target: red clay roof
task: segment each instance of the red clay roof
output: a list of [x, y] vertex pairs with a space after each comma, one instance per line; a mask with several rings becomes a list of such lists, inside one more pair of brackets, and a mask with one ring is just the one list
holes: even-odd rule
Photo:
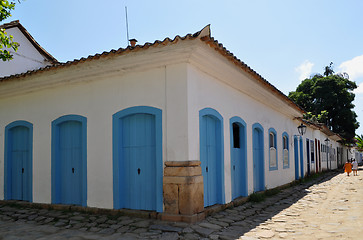
[[[151, 47], [156, 47], [160, 45], [165, 45], [174, 44], [179, 41], [188, 40], [192, 40], [198, 38], [213, 48], [225, 57], [232, 62], [238, 67], [242, 69], [249, 74], [255, 79], [277, 95], [281, 99], [289, 105], [297, 110], [302, 113], [306, 112], [283, 93], [271, 84], [259, 74], [242, 61], [235, 56], [229, 51], [220, 43], [212, 37], [210, 35], [210, 25], [208, 25], [201, 30], [193, 34], [188, 34], [183, 37], [177, 35], [174, 39], [166, 38], [163, 41], [157, 40], [153, 43], [146, 43], [143, 45], [136, 45], [135, 47], [129, 46], [126, 48], [120, 48], [117, 50], [112, 50], [108, 52], [104, 52], [100, 54], [90, 55], [86, 58], [82, 58], [78, 60], [68, 61], [64, 63], [60, 63], [58, 62], [53, 65], [19, 74], [14, 75], [0, 78], [0, 82], [31, 75], [42, 72], [78, 64], [87, 61], [97, 60], [97, 59], [110, 56], [126, 54], [130, 52], [138, 51], [147, 49]], [[17, 20], [16, 24], [20, 25]]]
[[19, 20], [18, 20], [7, 23], [0, 25], [0, 28], [8, 29], [16, 27], [20, 28], [19, 29], [30, 42], [45, 58], [53, 64], [59, 63], [58, 62], [54, 57], [38, 44], [35, 40], [25, 28], [20, 24]]

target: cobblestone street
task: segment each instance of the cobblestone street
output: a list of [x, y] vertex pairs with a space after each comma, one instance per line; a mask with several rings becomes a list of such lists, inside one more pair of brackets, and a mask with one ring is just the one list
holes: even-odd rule
[[126, 216], [114, 216], [87, 214], [78, 212], [62, 211], [22, 207], [4, 204], [0, 204], [0, 239], [110, 239], [240, 239], [250, 240], [255, 239], [362, 239], [363, 233], [363, 172], [361, 167], [358, 176], [347, 177], [344, 173], [331, 172], [311, 181], [288, 188], [260, 203], [254, 203], [248, 202], [240, 206], [225, 210], [209, 216], [201, 222], [194, 224], [164, 222], [151, 219], [145, 219]]

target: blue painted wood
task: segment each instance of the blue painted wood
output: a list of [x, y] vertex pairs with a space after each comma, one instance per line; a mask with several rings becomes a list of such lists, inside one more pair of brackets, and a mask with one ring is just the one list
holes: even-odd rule
[[298, 180], [299, 178], [299, 148], [298, 139], [296, 135], [294, 138], [294, 155], [295, 171], [295, 180]]
[[150, 210], [162, 212], [162, 127], [161, 110], [155, 108], [142, 106], [125, 109], [113, 115], [113, 153], [114, 175], [114, 208], [118, 209], [123, 208], [146, 210]]
[[81, 123], [77, 121], [67, 121], [59, 124], [59, 157], [61, 173], [61, 197], [61, 203], [66, 204], [71, 204], [82, 205], [82, 185], [81, 172], [82, 152]]
[[155, 170], [156, 160], [155, 149], [156, 145], [155, 130], [155, 117], [150, 114], [144, 114], [140, 113], [127, 116], [121, 119], [122, 131], [122, 159], [124, 167], [122, 173], [124, 177], [124, 183], [125, 208], [149, 210], [156, 210], [156, 188], [155, 179], [156, 175]]
[[87, 168], [86, 131], [86, 118], [76, 115], [66, 115], [57, 119], [52, 122], [52, 202], [59, 204], [70, 204], [86, 206], [87, 204]]
[[28, 139], [28, 128], [21, 126], [17, 126], [19, 127], [15, 127], [11, 130], [12, 134], [12, 148], [11, 152], [12, 156], [12, 189], [13, 199], [19, 200], [23, 200], [23, 191], [24, 181], [26, 181], [26, 177], [24, 175], [26, 167], [26, 163], [28, 160], [28, 152], [29, 150], [27, 141]]
[[253, 176], [254, 182], [254, 192], [262, 191], [265, 189], [264, 162], [264, 149], [263, 132], [263, 128], [259, 123], [255, 123], [252, 127], [253, 131], [253, 170], [254, 178]]
[[304, 176], [304, 162], [303, 147], [303, 139], [300, 135], [300, 141], [299, 139], [300, 147], [300, 177], [303, 178]]
[[[232, 194], [232, 200], [241, 196], [247, 196], [248, 194], [247, 186], [248, 182], [247, 173], [247, 153], [246, 148], [247, 150], [246, 142], [247, 144], [246, 137], [246, 124], [241, 118], [237, 117], [232, 117], [230, 120], [230, 132], [231, 154], [231, 172]], [[237, 140], [234, 131], [238, 131], [237, 138], [239, 134], [239, 140]], [[239, 141], [239, 144], [237, 144], [233, 141]], [[233, 130], [234, 126], [237, 130]]]
[[224, 180], [223, 147], [223, 118], [218, 112], [210, 108], [206, 108], [201, 110], [200, 111], [200, 156], [204, 187], [204, 206], [210, 206], [218, 203], [223, 204], [225, 200], [224, 195]]
[[309, 139], [306, 139], [306, 143], [307, 155], [307, 174], [310, 175], [310, 143]]
[[217, 123], [215, 118], [209, 116], [205, 116], [206, 134], [206, 145], [207, 151], [206, 149], [207, 154], [206, 159], [206, 166], [209, 170], [205, 173], [208, 175], [208, 180], [206, 184], [208, 188], [207, 193], [209, 205], [213, 205], [213, 204], [217, 203], [218, 196], [218, 190], [216, 189], [217, 183], [218, 174], [217, 169], [217, 163], [218, 159], [217, 154], [217, 137], [218, 139], [217, 132]]
[[13, 199], [15, 200], [32, 201], [32, 142], [33, 134], [32, 136], [33, 127], [31, 123], [24, 121], [16, 121], [6, 126], [5, 131], [5, 168], [4, 176], [5, 184], [4, 191], [6, 200]]

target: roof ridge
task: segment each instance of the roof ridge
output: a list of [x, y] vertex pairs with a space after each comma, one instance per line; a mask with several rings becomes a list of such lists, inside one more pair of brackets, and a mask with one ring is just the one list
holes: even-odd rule
[[[172, 39], [168, 37], [165, 37], [164, 40], [155, 40], [153, 43], [147, 42], [145, 44], [141, 45], [138, 44], [133, 47], [128, 45], [125, 49], [121, 47], [116, 50], [114, 49], [100, 53], [96, 53], [92, 55], [88, 55], [87, 57], [82, 57], [79, 59], [70, 60], [62, 63], [57, 61], [52, 65], [33, 70], [30, 70], [26, 72], [7, 76], [0, 78], [0, 82], [8, 79], [17, 78], [33, 74], [40, 72], [44, 70], [50, 70], [62, 66], [66, 66], [89, 60], [98, 59], [98, 58], [112, 54], [114, 55], [132, 51], [140, 49], [147, 49], [151, 47], [161, 45], [165, 45], [178, 42], [179, 40], [192, 39], [200, 38], [210, 35], [210, 24], [199, 31], [193, 34], [189, 33], [184, 36], [177, 35]], [[17, 24], [21, 25], [20, 23]]]
[[13, 27], [17, 25], [18, 23], [19, 25], [19, 20], [15, 20], [8, 23], [5, 23], [1, 25], [0, 24], [0, 28], [5, 28], [5, 29]]
[[35, 48], [49, 61], [53, 64], [59, 63], [57, 62], [59, 61], [55, 58], [40, 45], [25, 28], [19, 21], [20, 20], [15, 20], [8, 23], [6, 23], [0, 26], [0, 28], [10, 29], [11, 28], [18, 27], [19, 29]]
[[211, 38], [210, 23], [204, 27], [204, 28], [197, 32], [193, 34], [190, 33], [182, 37], [180, 35], [176, 35], [173, 40], [168, 37], [164, 38], [164, 40], [156, 40], [152, 43], [147, 42], [142, 45], [128, 46], [125, 48], [120, 48], [116, 50], [113, 49], [107, 52], [105, 51], [99, 55], [99, 53], [78, 59], [71, 60], [64, 63], [57, 62], [57, 63], [51, 66], [44, 67], [36, 70], [31, 70], [24, 73], [9, 76], [0, 78], [0, 82], [5, 80], [14, 78], [23, 77], [40, 72], [44, 70], [48, 70], [55, 69], [62, 66], [68, 66], [82, 62], [88, 61], [101, 58], [110, 55], [122, 54], [143, 49], [147, 49], [151, 47], [155, 47], [161, 45], [166, 45], [175, 43], [188, 39], [199, 39], [206, 43], [217, 51], [221, 54], [230, 59], [239, 67], [249, 74], [251, 74], [255, 79], [263, 84], [267, 87], [272, 91], [277, 93], [281, 98], [288, 102], [293, 107], [299, 111], [304, 112], [306, 111], [303, 109], [292, 100], [264, 78], [262, 76], [224, 47], [222, 43], [220, 43], [212, 37]]
[[252, 75], [259, 81], [268, 87], [273, 91], [277, 92], [280, 96], [287, 100], [300, 111], [305, 112], [305, 110], [297, 104], [290, 98], [273, 85], [248, 65], [237, 57], [231, 52], [224, 47], [222, 43], [220, 43], [212, 37], [202, 37], [201, 40], [204, 41], [210, 45], [214, 45], [215, 50], [219, 51], [220, 53], [226, 57], [231, 59], [236, 65], [242, 68], [248, 73]]

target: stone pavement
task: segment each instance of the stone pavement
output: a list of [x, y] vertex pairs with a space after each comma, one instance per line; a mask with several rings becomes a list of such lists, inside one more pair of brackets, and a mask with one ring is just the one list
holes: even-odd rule
[[25, 239], [70, 239], [74, 240], [91, 239], [164, 239], [170, 240], [177, 239], [242, 239], [246, 240], [261, 239], [363, 239], [363, 171], [359, 171], [359, 176], [353, 176], [347, 177], [344, 173], [330, 172], [312, 181], [288, 188], [260, 203], [254, 203], [248, 202], [242, 205], [213, 214], [202, 221], [194, 224], [163, 222], [158, 220], [137, 218], [126, 216], [117, 216], [89, 214], [78, 212], [30, 208], [26, 206], [14, 206], [10, 204], [0, 204], [0, 240]]

